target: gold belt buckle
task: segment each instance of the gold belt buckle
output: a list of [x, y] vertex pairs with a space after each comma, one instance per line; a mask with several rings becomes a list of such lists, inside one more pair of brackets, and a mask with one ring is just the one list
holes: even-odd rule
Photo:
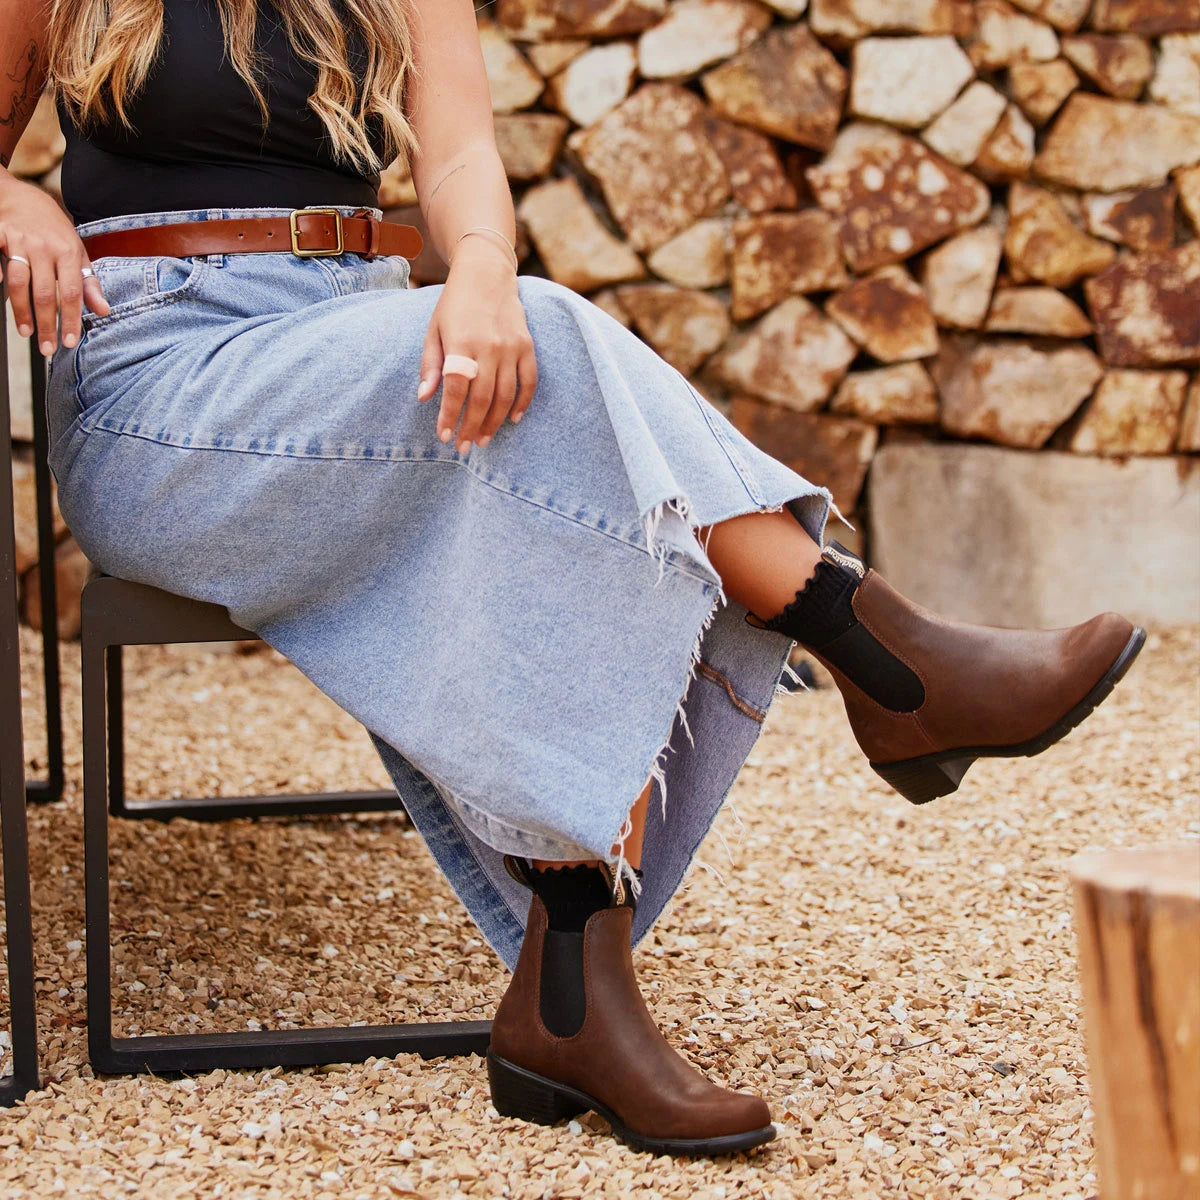
[[[344, 252], [344, 243], [342, 215], [338, 209], [330, 207], [308, 207], [293, 210], [289, 216], [292, 253], [300, 257], [317, 257], [336, 256]], [[299, 244], [300, 231], [297, 224], [297, 217], [308, 213], [334, 216], [337, 235], [336, 247], [330, 248], [303, 249]]]

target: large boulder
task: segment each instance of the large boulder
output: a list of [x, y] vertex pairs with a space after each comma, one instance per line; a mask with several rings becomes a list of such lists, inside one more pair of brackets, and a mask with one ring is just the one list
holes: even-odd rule
[[749, 397], [737, 396], [732, 400], [730, 416], [735, 426], [753, 442], [806, 478], [829, 488], [838, 509], [847, 514], [855, 511], [866, 475], [877, 445], [878, 431], [874, 425], [852, 418], [813, 413], [803, 414]]
[[1167, 454], [1175, 447], [1188, 380], [1185, 371], [1147, 371], [1115, 369], [1107, 373], [1097, 388], [1071, 438], [1070, 447], [1073, 452], [1113, 456], [1136, 454]]
[[497, 0], [497, 21], [513, 38], [524, 41], [560, 38], [607, 37], [637, 33], [657, 23], [668, 12], [668, 0]]
[[803, 297], [786, 298], [751, 327], [736, 334], [710, 364], [718, 380], [730, 389], [771, 400], [799, 411], [809, 411], [823, 405], [857, 354], [857, 347], [839, 326]]
[[849, 111], [857, 116], [907, 127], [922, 127], [945, 109], [974, 74], [972, 63], [953, 37], [914, 37], [867, 38], [854, 45]]
[[1082, 190], [1109, 192], [1156, 185], [1175, 168], [1200, 163], [1200, 118], [1156, 105], [1140, 104], [1076, 91], [1072, 94], [1050, 130], [1033, 166], [1036, 172], [1045, 179]]
[[827, 48], [802, 24], [775, 26], [745, 50], [702, 76], [702, 85], [714, 112], [775, 136], [823, 151], [833, 146], [847, 85], [847, 74]]
[[923, 262], [922, 281], [937, 321], [945, 326], [967, 329], [980, 328], [988, 312], [1003, 250], [1004, 229], [989, 222], [947, 240], [930, 252]]
[[664, 19], [641, 35], [637, 49], [639, 70], [643, 77], [682, 79], [712, 64], [730, 57], [747, 46], [771, 23], [771, 12], [751, 0], [675, 0]]
[[870, 540], [872, 563], [902, 594], [951, 618], [1004, 626], [1049, 628], [1074, 624], [1110, 608], [1134, 620], [1161, 626], [1200, 620], [1200, 461], [1136, 458], [1121, 461], [1050, 452], [1033, 453], [989, 447], [925, 443], [885, 445], [874, 458], [870, 478]]
[[728, 337], [731, 327], [728, 311], [720, 299], [705, 291], [676, 287], [666, 284], [631, 284], [617, 289], [617, 298], [639, 333], [664, 358], [686, 376], [697, 369]]
[[861, 346], [879, 362], [891, 363], [928, 357], [937, 352], [939, 343], [936, 323], [925, 293], [902, 266], [893, 265], [856, 280], [847, 287], [833, 295], [826, 304], [826, 312]]
[[918, 362], [906, 362], [870, 370], [850, 372], [843, 380], [829, 407], [835, 413], [856, 416], [866, 421], [885, 425], [908, 424], [936, 424], [938, 420], [938, 399], [933, 382], [925, 368]]
[[1200, 365], [1200, 242], [1193, 241], [1159, 255], [1129, 255], [1118, 260], [1104, 272], [1085, 282], [1085, 292], [1102, 355], [1107, 363], [1118, 366], [1143, 366]]
[[729, 196], [729, 184], [723, 164], [706, 136], [704, 104], [692, 93], [674, 83], [648, 83], [595, 124], [572, 135], [567, 142], [589, 172], [598, 179], [612, 213], [637, 251], [656, 248], [699, 218], [710, 214]]
[[1091, 15], [1091, 25], [1098, 30], [1108, 32], [1129, 32], [1150, 36], [1176, 32], [1194, 31], [1200, 27], [1200, 0], [1095, 0]]
[[991, 195], [981, 182], [938, 156], [919, 141], [882, 125], [854, 122], [840, 130], [834, 150], [820, 163], [808, 169], [807, 178], [819, 203], [838, 219], [843, 251], [852, 268], [860, 272], [898, 262], [956, 232], [979, 223], [988, 212]]
[[969, 5], [956, 0], [812, 0], [809, 23], [817, 34], [835, 43], [844, 44], [873, 33], [953, 34], [962, 31], [969, 20]]
[[1092, 351], [1081, 345], [1040, 344], [1016, 339], [979, 342], [969, 337], [943, 337], [941, 351], [930, 367], [941, 398], [941, 427], [958, 437], [981, 438], [1012, 447], [1039, 449], [1092, 392], [1104, 370]]
[[1016, 182], [1009, 190], [1009, 221], [1005, 244], [1005, 251], [1014, 282], [1021, 283], [1035, 280], [1056, 287], [1067, 287], [1086, 276], [1095, 274], [1109, 265], [1115, 257], [1115, 250], [1109, 243], [1089, 236], [1073, 224], [1059, 199], [1047, 190]]
[[573, 175], [540, 183], [526, 192], [517, 209], [517, 214], [527, 230], [551, 278], [574, 290], [585, 292], [610, 284], [644, 277], [645, 270], [638, 256], [600, 222]]
[[823, 209], [813, 208], [791, 213], [772, 213], [735, 220], [733, 227], [734, 242], [731, 265], [732, 316], [735, 320], [742, 321], [765, 311], [789, 294], [826, 291], [843, 286], [848, 278], [841, 255], [836, 223]]

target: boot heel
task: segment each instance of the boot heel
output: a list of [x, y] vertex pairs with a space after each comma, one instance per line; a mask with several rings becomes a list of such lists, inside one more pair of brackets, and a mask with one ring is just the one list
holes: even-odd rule
[[489, 1052], [487, 1056], [488, 1075], [493, 1106], [501, 1116], [512, 1117], [544, 1125], [553, 1125], [587, 1110], [588, 1106], [579, 1102], [571, 1092], [559, 1088], [550, 1081], [513, 1065]]
[[871, 764], [873, 770], [890, 786], [913, 804], [920, 805], [956, 791], [969, 766], [975, 761], [974, 755], [940, 761], [930, 757], [913, 759], [891, 764]]

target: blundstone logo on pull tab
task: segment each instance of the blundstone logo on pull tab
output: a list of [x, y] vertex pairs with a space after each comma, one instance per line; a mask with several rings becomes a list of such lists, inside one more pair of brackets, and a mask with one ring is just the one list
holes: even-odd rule
[[831, 561], [852, 571], [860, 580], [865, 578], [865, 568], [861, 561], [836, 542], [832, 542], [823, 548], [823, 555]]

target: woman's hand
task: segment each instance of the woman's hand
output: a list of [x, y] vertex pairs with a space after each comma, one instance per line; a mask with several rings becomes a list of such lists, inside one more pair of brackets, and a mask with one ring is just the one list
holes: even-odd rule
[[0, 170], [0, 251], [10, 259], [5, 264], [6, 283], [18, 331], [24, 338], [32, 335], [35, 315], [41, 353], [51, 355], [57, 346], [56, 319], [61, 312], [62, 345], [72, 348], [80, 339], [82, 302], [98, 315], [104, 316], [110, 311], [97, 279], [81, 274], [89, 264], [84, 246], [69, 218], [48, 194]]
[[[443, 390], [437, 426], [440, 439], [448, 443], [461, 419], [457, 449], [466, 454], [473, 442], [485, 447], [508, 416], [516, 424], [532, 401], [537, 375], [534, 348], [518, 293], [517, 278], [505, 254], [480, 237], [462, 240], [454, 254], [452, 268], [429, 324], [422, 359], [418, 401], [425, 402], [435, 393], [440, 378]], [[478, 361], [478, 375], [470, 381], [460, 374], [441, 375], [446, 355], [465, 355]]]

